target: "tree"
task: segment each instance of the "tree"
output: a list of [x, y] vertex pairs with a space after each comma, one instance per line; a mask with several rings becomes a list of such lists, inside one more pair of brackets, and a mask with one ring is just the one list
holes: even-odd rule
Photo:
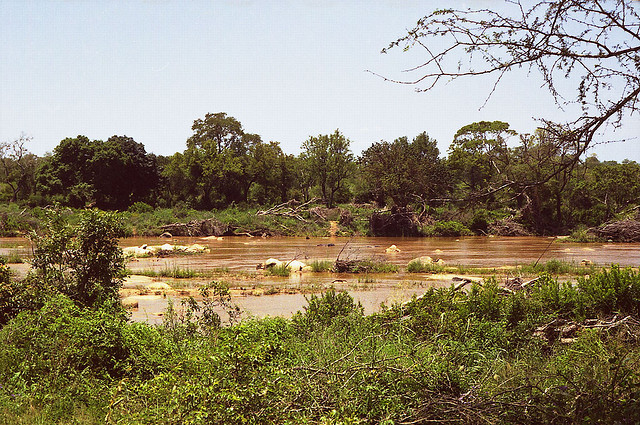
[[[462, 187], [463, 192], [468, 193], [469, 200], [474, 200], [483, 193], [492, 192], [503, 185], [510, 156], [506, 141], [508, 137], [517, 134], [509, 128], [509, 124], [501, 121], [482, 121], [467, 125], [458, 130], [449, 149], [448, 164], [454, 178]], [[484, 196], [489, 203], [491, 196]]]
[[27, 199], [35, 190], [35, 176], [37, 165], [37, 157], [28, 151], [26, 145], [31, 141], [31, 137], [22, 135], [18, 138], [9, 142], [0, 143], [0, 181], [10, 190], [9, 201], [14, 202]]
[[362, 153], [360, 160], [361, 168], [366, 185], [373, 198], [382, 204], [389, 198], [395, 206], [405, 207], [410, 203], [423, 200], [428, 203], [431, 199], [441, 196], [447, 188], [447, 172], [443, 163], [440, 159], [436, 141], [423, 132], [410, 142], [406, 137], [397, 138], [393, 143], [382, 141], [374, 144]]
[[336, 195], [339, 191], [344, 189], [344, 185], [354, 166], [353, 160], [353, 156], [349, 149], [350, 141], [337, 130], [332, 135], [320, 135], [316, 137], [311, 137], [304, 142], [302, 146], [304, 151], [301, 155], [316, 183], [319, 185], [324, 202], [328, 208], [333, 208]]
[[252, 146], [262, 143], [260, 136], [256, 134], [245, 133], [240, 122], [224, 113], [207, 113], [204, 119], [196, 119], [192, 127], [194, 133], [187, 141], [187, 148], [182, 155], [173, 157], [178, 162], [165, 169], [165, 175], [170, 174], [175, 181], [183, 181], [186, 185], [180, 197], [183, 201], [194, 203], [196, 207], [207, 209], [226, 206], [235, 202], [247, 202], [250, 188], [254, 181], [249, 170]]
[[147, 154], [143, 145], [126, 136], [114, 136], [105, 141], [91, 141], [85, 136], [63, 139], [54, 150], [52, 155], [46, 158], [37, 173], [37, 182], [39, 190], [51, 199], [73, 207], [83, 207], [90, 204], [105, 209], [124, 209], [136, 202], [147, 200], [151, 192], [157, 188], [159, 181], [159, 176], [154, 154]]
[[[391, 43], [383, 52], [397, 47], [425, 49], [426, 60], [410, 70], [418, 76], [412, 80], [395, 82], [418, 85], [420, 90], [427, 91], [443, 81], [485, 75], [493, 75], [497, 86], [505, 73], [524, 67], [539, 71], [546, 86], [559, 104], [566, 103], [567, 96], [560, 90], [559, 80], [564, 78], [578, 82], [573, 101], [581, 105], [583, 113], [574, 120], [559, 126], [543, 120], [549, 134], [561, 143], [570, 145], [575, 154], [566, 158], [561, 168], [573, 167], [591, 144], [598, 131], [607, 124], [620, 125], [624, 117], [639, 111], [638, 96], [640, 92], [640, 67], [637, 62], [640, 51], [640, 20], [632, 0], [558, 0], [540, 1], [527, 8], [518, 0], [505, 2], [506, 11], [478, 10], [439, 10], [420, 19], [415, 27], [405, 36]], [[554, 176], [543, 176], [543, 181]]]
[[192, 127], [194, 134], [187, 140], [187, 147], [193, 147], [202, 148], [206, 151], [213, 152], [219, 154], [228, 149], [232, 150], [234, 153], [239, 154], [246, 152], [246, 143], [243, 137], [244, 133], [241, 123], [233, 117], [228, 116], [222, 113], [207, 113], [203, 119], [196, 119]]
[[53, 154], [45, 158], [42, 164], [38, 169], [36, 178], [38, 190], [50, 199], [72, 207], [83, 207], [94, 201], [94, 194], [93, 181], [90, 164], [95, 152], [95, 142], [90, 141], [86, 136], [79, 135], [75, 138], [67, 138], [61, 141], [54, 149]]
[[127, 136], [112, 136], [105, 142], [97, 143], [95, 152], [91, 160], [91, 181], [94, 191], [96, 206], [103, 209], [109, 209], [124, 210], [136, 202], [147, 201], [150, 194], [158, 187], [159, 177], [155, 156], [146, 152], [144, 145]]

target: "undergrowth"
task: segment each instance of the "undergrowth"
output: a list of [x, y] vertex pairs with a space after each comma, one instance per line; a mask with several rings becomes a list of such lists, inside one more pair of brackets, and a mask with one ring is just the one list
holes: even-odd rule
[[277, 318], [252, 319], [222, 327], [213, 312], [234, 311], [224, 285], [212, 284], [200, 303], [190, 300], [180, 316], [174, 309], [159, 326], [127, 322], [110, 309], [81, 307], [62, 294], [50, 297], [41, 308], [22, 311], [0, 330], [0, 423], [152, 423], [156, 424], [247, 423], [460, 423], [464, 424], [639, 423], [640, 415], [640, 274], [614, 266], [562, 284], [545, 272], [528, 289], [508, 294], [493, 279], [474, 285], [466, 292], [451, 288], [432, 288], [407, 304], [390, 306], [378, 314], [367, 316], [348, 294], [330, 289], [322, 295], [311, 295], [306, 308], [289, 319]]

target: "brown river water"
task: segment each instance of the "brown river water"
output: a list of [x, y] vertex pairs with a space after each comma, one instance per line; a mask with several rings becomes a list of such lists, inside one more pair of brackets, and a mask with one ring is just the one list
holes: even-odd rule
[[[290, 316], [307, 304], [304, 293], [319, 292], [330, 286], [346, 290], [363, 305], [366, 313], [378, 311], [381, 303], [389, 305], [407, 300], [424, 292], [429, 286], [449, 286], [451, 279], [425, 274], [409, 274], [403, 271], [411, 259], [424, 256], [445, 260], [445, 264], [481, 267], [499, 267], [542, 262], [554, 259], [577, 263], [586, 260], [600, 266], [614, 264], [637, 267], [640, 263], [640, 244], [604, 243], [568, 243], [555, 238], [537, 237], [483, 237], [437, 238], [299, 238], [293, 237], [271, 238], [227, 237], [217, 240], [198, 238], [178, 238], [168, 239], [137, 237], [121, 239], [121, 246], [160, 245], [167, 243], [185, 245], [197, 243], [209, 247], [210, 252], [161, 258], [143, 258], [130, 261], [126, 266], [134, 273], [138, 271], [161, 270], [175, 267], [197, 271], [214, 271], [228, 270], [220, 280], [225, 280], [233, 288], [242, 289], [234, 291], [232, 301], [243, 310], [245, 316]], [[341, 259], [372, 259], [396, 264], [401, 268], [399, 273], [364, 276], [326, 273], [294, 273], [289, 277], [267, 277], [255, 267], [270, 257], [285, 261], [296, 259], [308, 263], [318, 260], [335, 260], [339, 255]], [[132, 312], [132, 320], [159, 322], [170, 298], [179, 306], [179, 296], [155, 293], [135, 296], [139, 307]], [[14, 252], [26, 258], [31, 254], [31, 246], [25, 238], [0, 238], [0, 256]], [[280, 288], [280, 294], [260, 295], [248, 290], [257, 285], [264, 289], [273, 286]], [[183, 281], [165, 278], [146, 278], [148, 282], [164, 282], [175, 288], [187, 285]], [[134, 279], [125, 283], [125, 288], [141, 287], [141, 282]], [[13, 266], [19, 274], [27, 273], [28, 264]], [[189, 279], [189, 285], [197, 285], [212, 279]], [[395, 244], [400, 252], [386, 253], [385, 248]]]

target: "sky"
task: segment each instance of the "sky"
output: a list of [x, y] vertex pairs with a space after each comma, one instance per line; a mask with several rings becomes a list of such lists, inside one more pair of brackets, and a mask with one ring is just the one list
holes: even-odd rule
[[[486, 79], [455, 80], [427, 92], [417, 92], [413, 86], [388, 82], [373, 73], [393, 78], [408, 78], [402, 71], [419, 63], [425, 52], [397, 49], [383, 55], [380, 50], [407, 32], [419, 18], [439, 7], [502, 7], [500, 0], [432, 1], [245, 0], [227, 1], [54, 1], [26, 1], [0, 0], [0, 143], [25, 135], [32, 138], [28, 148], [39, 156], [51, 151], [62, 139], [79, 135], [103, 141], [114, 135], [126, 135], [145, 145], [146, 150], [163, 156], [184, 151], [194, 121], [209, 113], [224, 112], [240, 121], [245, 131], [259, 134], [264, 141], [278, 141], [286, 153], [298, 154], [303, 140], [339, 129], [351, 142], [351, 149], [356, 155], [376, 142], [406, 136], [412, 138], [425, 130], [435, 140], [444, 156], [457, 129], [480, 120], [508, 122], [518, 133], [533, 133], [540, 118], [568, 122], [576, 111], [571, 107], [560, 109], [534, 72], [509, 73], [486, 103], [493, 81]], [[597, 144], [590, 152], [602, 160], [640, 160], [640, 121], [637, 116], [627, 117], [619, 130], [608, 128], [597, 141], [629, 140], [623, 143]], [[574, 81], [565, 81], [566, 87], [573, 95]]]

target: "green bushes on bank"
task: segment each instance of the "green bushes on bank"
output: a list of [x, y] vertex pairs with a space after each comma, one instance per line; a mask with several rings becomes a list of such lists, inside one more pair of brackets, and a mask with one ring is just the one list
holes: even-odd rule
[[309, 305], [290, 320], [278, 318], [248, 320], [229, 327], [214, 327], [201, 333], [184, 321], [158, 326], [129, 323], [109, 310], [81, 307], [63, 295], [52, 296], [41, 309], [22, 312], [0, 330], [0, 417], [51, 423], [137, 423], [350, 423], [391, 422], [523, 423], [631, 423], [639, 421], [640, 371], [640, 274], [631, 270], [614, 267], [570, 283], [560, 283], [545, 274], [528, 290], [506, 295], [493, 280], [471, 287], [468, 293], [451, 288], [431, 289], [408, 304], [392, 306], [378, 314], [367, 317], [349, 295], [332, 290], [309, 299]]

